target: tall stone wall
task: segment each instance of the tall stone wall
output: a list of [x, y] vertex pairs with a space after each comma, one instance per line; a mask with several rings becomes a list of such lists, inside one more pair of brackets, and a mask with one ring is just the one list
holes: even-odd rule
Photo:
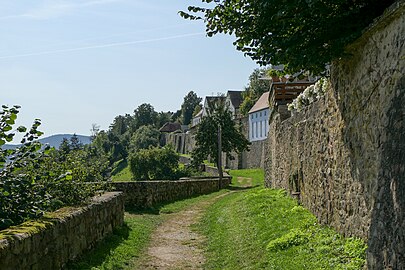
[[302, 203], [315, 213], [319, 220], [323, 223], [331, 225], [344, 234], [358, 236], [368, 240], [368, 269], [405, 269], [405, 96], [405, 0], [396, 3], [364, 33], [362, 37], [348, 48], [352, 56], [333, 63], [331, 71], [332, 89], [325, 97], [301, 112], [284, 121], [277, 114], [271, 122], [268, 141], [269, 147], [266, 163], [266, 186], [281, 187], [300, 193]]
[[[232, 158], [223, 153], [223, 159], [222, 163], [227, 167], [225, 168], [234, 169], [259, 168], [264, 168], [264, 163], [267, 153], [267, 140], [257, 141], [251, 142], [250, 149], [249, 151], [245, 151], [240, 154], [231, 153]], [[245, 138], [249, 139], [249, 125], [247, 116], [239, 119], [235, 120], [241, 130], [242, 134], [244, 134]]]
[[46, 270], [51, 269], [61, 269], [69, 260], [73, 260], [84, 251], [92, 247], [107, 235], [115, 228], [123, 224], [124, 212], [124, 201], [122, 193], [116, 192], [111, 192], [95, 197], [90, 205], [85, 207], [73, 208], [63, 208], [53, 213], [51, 217], [43, 218], [38, 221], [30, 221], [8, 229], [0, 231], [0, 269], [5, 270], [26, 269], [33, 270], [42, 269]]
[[247, 151], [245, 155], [246, 155], [246, 163], [245, 168], [264, 168], [265, 157], [267, 156], [267, 140], [262, 140], [260, 141], [254, 141], [250, 146], [250, 151]]

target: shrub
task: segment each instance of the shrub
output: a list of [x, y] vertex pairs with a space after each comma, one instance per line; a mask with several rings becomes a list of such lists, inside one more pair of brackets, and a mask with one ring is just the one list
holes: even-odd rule
[[[102, 168], [99, 163], [95, 163], [91, 167], [85, 160], [87, 156], [76, 156], [80, 152], [71, 151], [76, 155], [68, 156], [63, 160], [58, 159], [58, 151], [42, 145], [36, 140], [43, 134], [38, 129], [41, 121], [37, 118], [29, 131], [23, 125], [16, 129], [18, 133], [25, 133], [21, 141], [21, 146], [15, 149], [0, 149], [0, 230], [12, 225], [16, 225], [28, 219], [38, 218], [43, 215], [44, 211], [55, 209], [64, 205], [78, 205], [94, 194], [96, 186], [85, 185], [81, 182], [88, 180], [90, 174], [95, 174], [94, 170]], [[10, 107], [4, 106], [0, 112], [0, 146], [13, 140], [15, 133], [11, 132], [19, 111], [19, 106]]]
[[179, 156], [172, 148], [168, 147], [164, 147], [160, 148], [156, 147], [154, 147], [147, 149], [143, 149], [130, 155], [130, 161], [129, 159], [130, 169], [134, 179], [139, 180], [150, 180], [163, 179], [172, 180], [177, 179], [181, 176], [185, 176], [183, 172], [185, 170], [179, 170], [178, 165], [179, 160]]

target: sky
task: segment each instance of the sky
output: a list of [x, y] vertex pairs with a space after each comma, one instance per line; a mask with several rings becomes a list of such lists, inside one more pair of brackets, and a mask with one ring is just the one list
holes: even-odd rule
[[40, 130], [47, 136], [54, 134], [72, 133], [89, 135], [93, 123], [100, 125], [101, 129], [107, 129], [115, 116], [127, 113], [131, 114], [141, 103], [149, 103], [158, 111], [175, 111], [179, 109], [185, 95], [192, 90], [202, 97], [232, 90], [241, 90], [247, 85], [249, 75], [259, 65], [235, 49], [232, 36], [220, 35], [210, 38], [205, 36], [204, 22], [183, 20], [178, 14], [178, 10], [186, 11], [188, 5], [199, 5], [202, 1], [166, 0], [25, 0], [18, 1], [0, 0], [0, 103], [10, 106], [16, 104], [21, 106], [17, 124], [30, 126], [35, 118], [41, 119], [42, 123]]

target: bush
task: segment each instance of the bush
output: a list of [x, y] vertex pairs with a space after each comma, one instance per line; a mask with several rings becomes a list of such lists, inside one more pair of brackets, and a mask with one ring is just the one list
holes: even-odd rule
[[130, 155], [129, 163], [130, 165], [130, 169], [134, 179], [139, 180], [155, 180], [160, 179], [172, 180], [177, 179], [182, 176], [186, 176], [185, 170], [179, 170], [179, 156], [172, 148], [168, 147], [159, 148], [157, 147], [153, 147], [148, 149], [143, 149]]
[[[58, 152], [42, 145], [36, 140], [43, 134], [38, 129], [41, 120], [36, 119], [31, 129], [27, 131], [25, 127], [21, 126], [16, 129], [18, 133], [25, 133], [19, 147], [15, 149], [0, 149], [0, 230], [21, 223], [28, 219], [39, 218], [46, 210], [53, 210], [64, 205], [76, 205], [83, 202], [95, 193], [95, 186], [85, 185], [81, 182], [89, 180], [89, 176], [95, 174], [95, 170], [102, 168], [101, 163], [94, 162], [91, 167], [87, 157], [84, 153], [74, 151], [63, 159], [59, 159]], [[19, 112], [19, 106], [10, 107], [4, 106], [0, 114], [0, 146], [13, 140], [15, 133], [10, 132]]]

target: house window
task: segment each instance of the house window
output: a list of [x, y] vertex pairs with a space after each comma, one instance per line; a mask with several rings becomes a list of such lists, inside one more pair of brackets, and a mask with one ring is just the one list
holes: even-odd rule
[[256, 123], [255, 133], [257, 138], [258, 136], [258, 124], [256, 121], [255, 125]]
[[262, 117], [262, 112], [260, 112], [260, 117]]
[[263, 123], [262, 122], [264, 121], [260, 121], [260, 137], [264, 136], [263, 135], [262, 132], [263, 130], [263, 126], [262, 128]]

